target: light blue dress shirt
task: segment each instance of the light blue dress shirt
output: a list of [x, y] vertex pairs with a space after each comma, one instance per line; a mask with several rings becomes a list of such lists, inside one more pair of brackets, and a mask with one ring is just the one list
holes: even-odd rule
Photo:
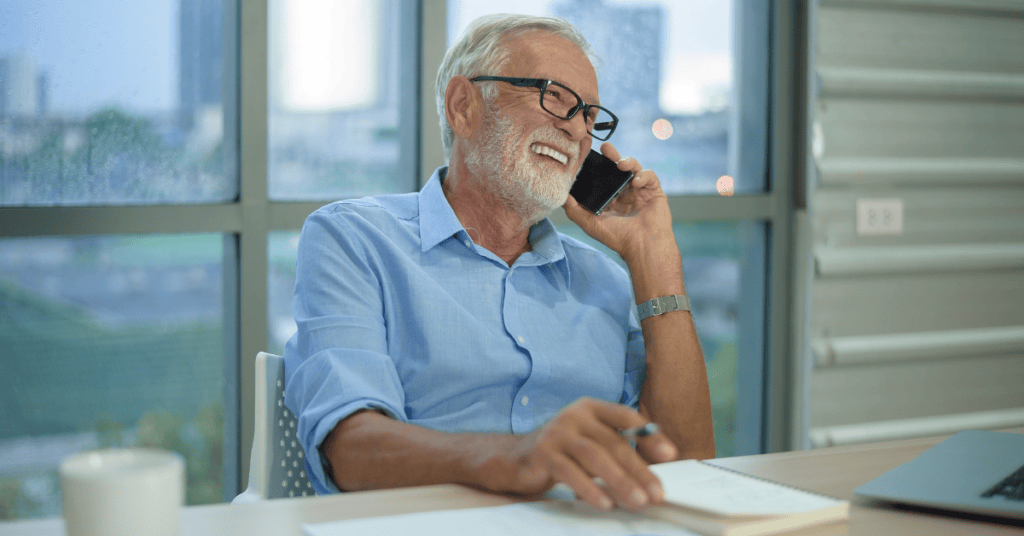
[[298, 417], [298, 436], [307, 455], [307, 468], [317, 494], [338, 490], [324, 471], [317, 447], [340, 420], [361, 409], [373, 408], [401, 421], [441, 431], [524, 434], [536, 429], [572, 402], [583, 396], [637, 406], [645, 371], [645, 352], [627, 273], [603, 253], [558, 232], [547, 218], [530, 228], [531, 251], [523, 254], [510, 266], [491, 252], [475, 244], [460, 223], [442, 192], [440, 167], [419, 193], [380, 196], [332, 203], [313, 213], [305, 222], [299, 243], [293, 308], [298, 330], [285, 347], [286, 404]]

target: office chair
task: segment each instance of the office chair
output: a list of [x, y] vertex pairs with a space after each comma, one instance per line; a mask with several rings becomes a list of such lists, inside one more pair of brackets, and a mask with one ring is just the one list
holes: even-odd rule
[[233, 500], [232, 504], [237, 504], [275, 498], [314, 495], [306, 474], [305, 455], [297, 437], [297, 419], [284, 405], [284, 363], [282, 357], [260, 351], [256, 357], [255, 378], [255, 423], [247, 489]]

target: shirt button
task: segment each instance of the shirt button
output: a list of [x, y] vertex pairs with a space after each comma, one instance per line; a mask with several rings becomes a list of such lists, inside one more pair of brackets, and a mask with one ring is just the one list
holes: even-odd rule
[[525, 339], [521, 336], [518, 336], [517, 339], [520, 344], [524, 344], [525, 343]]
[[520, 401], [521, 405], [525, 406], [529, 404], [529, 397], [527, 396], [523, 396]]
[[465, 243], [466, 246], [471, 248], [472, 246], [472, 242], [470, 240], [466, 240]]

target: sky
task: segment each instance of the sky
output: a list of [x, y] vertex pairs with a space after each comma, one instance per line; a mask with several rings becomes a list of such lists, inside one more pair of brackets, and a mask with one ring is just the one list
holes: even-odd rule
[[168, 111], [177, 105], [177, 0], [0, 0], [0, 57], [27, 53], [37, 69], [49, 75], [49, 109], [63, 113], [82, 113], [115, 103], [130, 110], [140, 112]]

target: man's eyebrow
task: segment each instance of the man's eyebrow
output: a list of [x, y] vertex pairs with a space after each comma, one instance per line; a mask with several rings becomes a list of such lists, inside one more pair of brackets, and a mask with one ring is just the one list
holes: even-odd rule
[[540, 77], [557, 83], [572, 90], [584, 100], [587, 104], [591, 104], [600, 105], [599, 97], [595, 97], [594, 100], [590, 100], [587, 96], [583, 95], [582, 93], [571, 85], [554, 78]]

